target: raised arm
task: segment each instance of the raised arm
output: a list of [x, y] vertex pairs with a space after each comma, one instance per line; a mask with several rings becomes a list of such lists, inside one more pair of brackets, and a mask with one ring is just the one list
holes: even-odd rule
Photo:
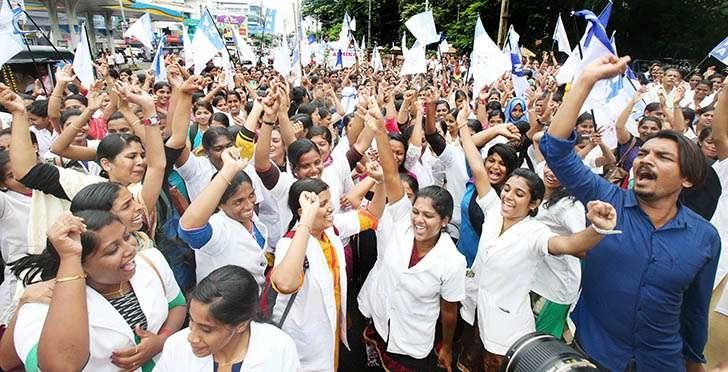
[[587, 205], [587, 218], [591, 221], [591, 225], [585, 229], [572, 235], [564, 236], [556, 236], [549, 239], [548, 246], [549, 255], [562, 255], [567, 254], [582, 257], [605, 237], [597, 232], [595, 227], [601, 230], [611, 230], [616, 226], [617, 220], [616, 211], [612, 205], [608, 203], [600, 201], [590, 201]]
[[180, 166], [186, 163], [190, 155], [190, 150], [187, 144], [187, 136], [190, 120], [192, 93], [198, 90], [203, 83], [203, 79], [198, 76], [192, 76], [180, 84], [171, 84], [173, 88], [170, 100], [170, 107], [174, 103], [175, 110], [172, 120], [167, 122], [171, 127], [171, 133], [166, 142], [166, 146], [172, 149], [184, 149], [177, 160], [175, 165]]
[[262, 102], [264, 106], [263, 109], [262, 125], [258, 134], [258, 141], [255, 146], [255, 166], [256, 172], [260, 175], [264, 175], [271, 171], [276, 174], [270, 178], [269, 183], [266, 176], [260, 178], [264, 178], [263, 183], [266, 188], [270, 190], [274, 188], [278, 181], [280, 175], [278, 170], [271, 160], [270, 157], [271, 133], [277, 119], [279, 105], [274, 94], [269, 97], [264, 98]]
[[306, 250], [312, 227], [315, 221], [319, 203], [318, 197], [314, 192], [303, 191], [299, 198], [299, 203], [301, 207], [301, 215], [289, 248], [286, 252], [284, 257], [280, 262], [276, 264], [271, 274], [271, 282], [275, 289], [280, 293], [287, 294], [295, 292], [300, 288], [303, 282], [303, 267], [306, 254]]
[[636, 103], [640, 101], [646, 90], [642, 87], [627, 104], [627, 105], [617, 118], [615, 124], [615, 128], [617, 139], [619, 144], [624, 144], [629, 142], [631, 138], [631, 134], [629, 132], [626, 128], [626, 124], [629, 118]]
[[37, 157], [31, 141], [31, 137], [29, 131], [29, 124], [27, 111], [22, 99], [8, 87], [0, 83], [0, 102], [12, 115], [10, 155], [10, 162], [14, 178], [18, 180], [24, 178], [37, 162]]
[[126, 93], [121, 96], [141, 106], [143, 110], [143, 118], [145, 119], [143, 143], [146, 156], [146, 160], [147, 166], [142, 186], [141, 194], [141, 198], [148, 210], [154, 210], [164, 181], [164, 173], [166, 165], [166, 161], [163, 142], [157, 120], [148, 120], [156, 114], [153, 98], [147, 94], [140, 94]]
[[94, 112], [100, 108], [105, 95], [98, 92], [91, 92], [88, 96], [88, 105], [84, 111], [77, 117], [73, 120], [67, 123], [59, 136], [55, 139], [50, 148], [51, 152], [62, 157], [76, 160], [89, 161], [95, 160], [96, 156], [96, 150], [85, 146], [81, 146], [73, 145], [72, 142], [77, 134], [90, 120]]
[[457, 119], [457, 123], [461, 142], [466, 159], [471, 171], [478, 194], [480, 198], [484, 197], [490, 192], [491, 188], [490, 182], [485, 169], [482, 157], [473, 142], [471, 136], [470, 129], [467, 125], [467, 118], [469, 114], [469, 110], [466, 102], [460, 109]]
[[599, 80], [622, 73], [626, 70], [630, 57], [617, 58], [615, 55], [601, 57], [597, 63], [593, 63], [585, 70], [577, 81], [573, 84], [569, 94], [564, 100], [560, 108], [556, 114], [549, 128], [548, 133], [555, 138], [567, 139], [571, 135], [581, 108], [595, 83]]
[[180, 227], [185, 230], [190, 230], [200, 228], [206, 225], [211, 217], [216, 211], [222, 196], [225, 192], [233, 178], [247, 166], [247, 159], [241, 159], [238, 151], [234, 148], [227, 148], [222, 154], [223, 166], [201, 193], [192, 202], [180, 219]]
[[59, 119], [60, 121], [62, 103], [66, 86], [70, 83], [74, 81], [75, 77], [73, 73], [72, 65], [67, 64], [62, 68], [57, 70], [55, 74], [56, 79], [56, 83], [50, 97], [48, 99], [48, 116], [51, 121], [54, 128], [60, 128]]
[[423, 111], [422, 112], [424, 106], [421, 100], [418, 99], [414, 101], [416, 112], [413, 122], [411, 124], [413, 127], [410, 137], [409, 141], [410, 145], [420, 148], [423, 146], [422, 140], [424, 139], [423, 116], [424, 118]]
[[399, 201], [404, 195], [404, 190], [399, 178], [398, 167], [389, 143], [389, 139], [380, 110], [375, 98], [371, 97], [370, 102], [366, 125], [372, 128], [376, 128], [375, 136], [380, 163], [384, 176], [384, 181], [388, 202], [390, 205]]
[[88, 361], [90, 345], [85, 275], [83, 269], [81, 257], [82, 250], [81, 235], [85, 229], [83, 222], [66, 211], [48, 230], [48, 239], [58, 254], [60, 262], [56, 276], [56, 281], [45, 321], [41, 333], [37, 351], [38, 355], [37, 363], [43, 370], [54, 371], [80, 371]]
[[673, 102], [673, 112], [672, 116], [673, 120], [672, 125], [672, 129], [680, 133], [684, 133], [687, 128], [682, 111], [682, 106], [681, 108], [680, 103], [683, 99], [686, 91], [686, 87], [681, 83], [676, 89], [676, 93]]
[[718, 94], [717, 100], [715, 105], [714, 118], [712, 126], [713, 130], [712, 135], [718, 151], [718, 158], [721, 160], [728, 158], [728, 88], [724, 87]]
[[404, 93], [403, 101], [397, 114], [397, 122], [401, 125], [407, 124], [410, 118], [409, 115], [410, 105], [413, 103], [416, 96], [416, 91], [412, 90], [409, 90]]
[[368, 98], [363, 92], [359, 92], [359, 97], [354, 115], [351, 120], [349, 126], [346, 131], [346, 135], [349, 143], [355, 143], [360, 133], [364, 127], [364, 118], [366, 114], [367, 110], [368, 102]]

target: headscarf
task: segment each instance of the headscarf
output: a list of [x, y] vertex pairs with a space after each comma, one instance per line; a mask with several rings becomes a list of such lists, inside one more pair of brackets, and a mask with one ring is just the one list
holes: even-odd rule
[[[528, 113], [527, 109], [526, 100], [522, 97], [514, 97], [507, 103], [504, 109], [505, 119], [506, 117], [505, 123], [515, 123], [516, 121], [523, 120], [528, 121]], [[520, 104], [522, 108], [523, 112], [523, 116], [517, 119], [513, 118], [511, 114], [514, 107], [519, 104]]]

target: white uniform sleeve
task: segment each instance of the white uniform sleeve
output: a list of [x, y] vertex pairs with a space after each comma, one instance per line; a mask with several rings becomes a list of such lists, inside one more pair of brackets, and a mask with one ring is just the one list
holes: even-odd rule
[[562, 210], [557, 217], [561, 220], [561, 224], [568, 229], [571, 234], [584, 230], [586, 226], [586, 219], [585, 210], [581, 202], [574, 200], [567, 200], [567, 207]]
[[465, 282], [466, 262], [464, 257], [456, 251], [453, 251], [453, 257], [448, 259], [449, 263], [447, 266], [447, 271], [442, 279], [441, 292], [441, 297], [447, 301], [452, 302], [457, 302], [462, 301], [465, 297]]
[[184, 345], [181, 343], [187, 343], [186, 337], [189, 333], [189, 329], [183, 329], [168, 338], [164, 345], [162, 353], [160, 353], [160, 358], [156, 361], [153, 372], [168, 372], [181, 370], [180, 365], [182, 360], [178, 354], [178, 350], [183, 349]]
[[48, 309], [48, 305], [31, 303], [22, 306], [18, 311], [13, 338], [15, 349], [18, 355], [25, 365], [25, 369], [29, 371], [38, 370], [38, 359], [37, 348]]
[[276, 245], [274, 266], [279, 265], [285, 257], [286, 254], [292, 242], [291, 238], [284, 237], [280, 239], [277, 246]]
[[167, 302], [170, 308], [186, 304], [185, 300], [174, 276], [174, 274], [166, 260], [160, 251], [156, 249], [147, 249], [138, 253], [147, 257], [153, 264], [160, 276], [166, 299]]
[[338, 231], [339, 238], [343, 239], [354, 235], [360, 233], [360, 227], [359, 214], [357, 210], [350, 210], [342, 213], [338, 213], [333, 216], [333, 224]]
[[[221, 216], [217, 216], [217, 213], [225, 213], [223, 212], [218, 212], [210, 218], [209, 222], [212, 232], [210, 239], [206, 244], [199, 249], [200, 252], [210, 256], [219, 255], [230, 242], [229, 238], [232, 233], [228, 228], [226, 224], [221, 222]], [[238, 233], [243, 233], [242, 227]]]
[[89, 175], [70, 169], [60, 167], [56, 167], [59, 172], [59, 183], [70, 200], [83, 188], [89, 185], [102, 182], [108, 182], [108, 180], [101, 177]]
[[412, 205], [406, 195], [403, 195], [400, 200], [390, 205], [386, 205], [385, 213], [389, 219], [387, 222], [390, 223], [403, 223], [403, 221], [407, 221], [409, 224], [410, 214], [412, 209]]
[[531, 244], [532, 253], [541, 256], [546, 256], [548, 253], [548, 245], [549, 239], [557, 235], [548, 228], [547, 226], [540, 222], [533, 221], [533, 227], [529, 233]]
[[484, 197], [476, 199], [476, 202], [486, 216], [486, 218], [488, 214], [499, 213], [500, 205], [500, 199], [498, 195], [493, 188]]

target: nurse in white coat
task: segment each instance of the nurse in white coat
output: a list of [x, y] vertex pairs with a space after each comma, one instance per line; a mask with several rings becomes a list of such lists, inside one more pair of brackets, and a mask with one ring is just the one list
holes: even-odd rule
[[366, 211], [352, 211], [334, 216], [332, 202], [327, 184], [319, 179], [306, 178], [296, 181], [289, 190], [289, 208], [296, 216], [289, 226], [289, 232], [279, 242], [276, 248], [275, 264], [271, 276], [272, 287], [279, 293], [273, 312], [273, 320], [280, 323], [284, 310], [291, 299], [290, 293], [298, 292], [281, 328], [294, 339], [299, 353], [302, 371], [336, 371], [340, 346], [348, 347], [346, 332], [347, 277], [342, 239], [376, 226], [377, 219]]
[[293, 372], [299, 370], [299, 362], [295, 344], [291, 338], [278, 328], [270, 324], [256, 322], [253, 319], [258, 309], [258, 287], [255, 279], [249, 272], [239, 266], [227, 265], [215, 270], [200, 282], [190, 295], [190, 305], [189, 310], [190, 320], [189, 327], [171, 336], [165, 344], [163, 352], [154, 370], [160, 372]]
[[473, 175], [479, 198], [477, 202], [485, 214], [483, 230], [479, 243], [478, 252], [472, 268], [478, 284], [477, 297], [477, 321], [480, 334], [485, 350], [483, 363], [486, 370], [498, 370], [508, 349], [522, 336], [535, 330], [535, 324], [529, 298], [532, 281], [538, 266], [547, 254], [558, 255], [579, 255], [585, 253], [604, 237], [596, 230], [611, 230], [616, 224], [616, 212], [610, 204], [596, 201], [589, 203], [587, 216], [592, 223], [590, 227], [570, 236], [557, 236], [544, 224], [534, 219], [545, 193], [543, 181], [532, 171], [523, 168], [515, 169], [501, 190], [500, 199], [491, 187], [482, 159], [473, 142], [469, 131], [465, 125], [460, 125], [461, 142]]
[[167, 337], [181, 328], [186, 311], [185, 300], [176, 283], [172, 272], [160, 252], [152, 248], [137, 254], [134, 240], [121, 222], [110, 212], [90, 210], [64, 214], [49, 230], [48, 237], [51, 244], [42, 255], [27, 257], [24, 262], [31, 272], [39, 275], [43, 281], [56, 276], [50, 305], [34, 303], [24, 305], [19, 309], [13, 335], [16, 352], [24, 363], [26, 370], [93, 371], [150, 371], [154, 365], [153, 358], [160, 353]]
[[[381, 117], [377, 119], [368, 118], [378, 123], [376, 137], [388, 202], [377, 231], [377, 261], [368, 276], [358, 297], [359, 307], [363, 315], [371, 319], [373, 323], [365, 329], [364, 338], [368, 349], [375, 349], [379, 359], [378, 364], [387, 370], [408, 371], [427, 370], [427, 357], [433, 349], [435, 338], [435, 330], [439, 317], [442, 325], [442, 346], [437, 352], [439, 365], [449, 370], [452, 363], [452, 348], [457, 319], [457, 305], [465, 297], [465, 280], [466, 260], [456, 247], [449, 235], [444, 231], [453, 213], [453, 198], [447, 190], [438, 186], [427, 186], [416, 193], [413, 204], [406, 196], [398, 173], [395, 158]], [[380, 185], [374, 194], [381, 192]], [[380, 201], [375, 196], [373, 203]], [[370, 169], [370, 175], [376, 176]]]
[[265, 270], [268, 265], [266, 254], [268, 250], [267, 239], [267, 229], [255, 215], [256, 194], [251, 179], [244, 171], [249, 161], [240, 158], [240, 151], [235, 148], [228, 148], [222, 152], [223, 166], [214, 178], [190, 205], [180, 219], [178, 232], [181, 239], [188, 243], [195, 252], [197, 281], [199, 282], [217, 268], [230, 264], [241, 266], [253, 275], [260, 287], [265, 281]]

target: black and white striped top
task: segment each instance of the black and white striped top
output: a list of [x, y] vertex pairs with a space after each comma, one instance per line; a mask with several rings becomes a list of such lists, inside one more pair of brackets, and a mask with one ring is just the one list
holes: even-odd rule
[[145, 314], [143, 313], [138, 300], [133, 290], [121, 297], [113, 299], [107, 299], [110, 303], [120, 314], [133, 330], [138, 325], [145, 330], [147, 329], [147, 320]]

